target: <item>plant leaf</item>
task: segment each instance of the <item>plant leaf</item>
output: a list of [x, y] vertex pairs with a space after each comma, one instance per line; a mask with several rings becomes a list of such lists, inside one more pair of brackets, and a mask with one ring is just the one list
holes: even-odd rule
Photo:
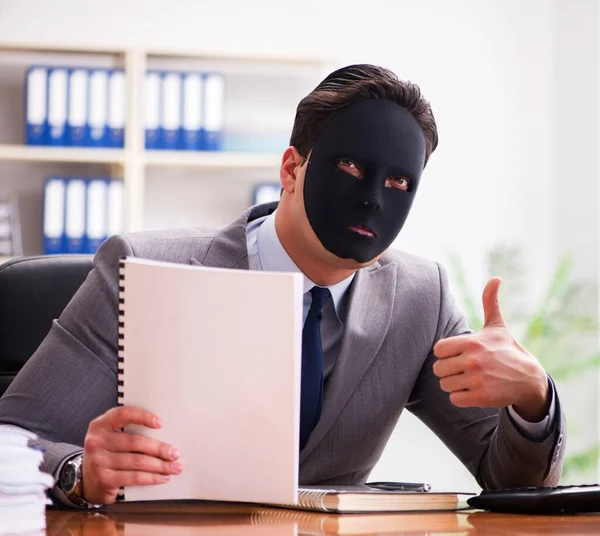
[[453, 252], [448, 255], [449, 260], [449, 264], [452, 272], [455, 285], [454, 286], [457, 291], [458, 296], [463, 305], [465, 316], [470, 328], [476, 331], [480, 330], [483, 325], [483, 320], [476, 301], [467, 282], [467, 274], [463, 264], [459, 256]]
[[564, 381], [572, 378], [572, 377], [585, 372], [592, 368], [600, 367], [600, 352], [599, 352], [586, 359], [568, 363], [553, 368], [552, 370], [548, 369], [548, 371], [555, 380], [560, 381]]
[[583, 451], [566, 457], [563, 466], [563, 478], [570, 476], [574, 473], [586, 472], [595, 467], [599, 457], [600, 451], [600, 444], [596, 443], [595, 445]]

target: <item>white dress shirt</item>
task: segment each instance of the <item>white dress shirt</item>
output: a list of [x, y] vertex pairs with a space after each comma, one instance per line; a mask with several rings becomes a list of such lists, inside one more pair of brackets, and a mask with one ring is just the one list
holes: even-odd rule
[[[281, 272], [297, 272], [303, 275], [304, 296], [303, 301], [303, 324], [306, 319], [311, 304], [312, 298], [310, 291], [316, 284], [303, 274], [288, 255], [278, 238], [275, 228], [275, 212], [270, 216], [261, 218], [248, 223], [247, 230], [248, 260], [250, 270]], [[354, 274], [338, 283], [327, 287], [331, 294], [331, 299], [327, 301], [324, 307], [321, 325], [321, 332], [323, 352], [324, 377], [325, 381], [330, 375], [340, 351], [340, 347], [344, 330], [344, 324], [349, 293], [347, 291], [354, 277]]]
[[[249, 269], [260, 271], [287, 272], [297, 272], [303, 275], [304, 283], [303, 321], [305, 321], [310, 307], [312, 298], [310, 291], [316, 284], [306, 277], [289, 256], [282, 245], [277, 235], [275, 225], [275, 211], [270, 215], [249, 222], [247, 226], [247, 242]], [[332, 299], [328, 301], [324, 307], [321, 328], [325, 381], [330, 376], [340, 351], [340, 347], [343, 335], [348, 303], [348, 289], [354, 277], [354, 274], [336, 284], [326, 287], [330, 290]], [[512, 406], [508, 406], [508, 412], [513, 422], [524, 436], [532, 440], [541, 440], [549, 434], [555, 417], [555, 397], [553, 389], [550, 394], [551, 402], [548, 414], [541, 422], [531, 423], [525, 420], [516, 413]]]

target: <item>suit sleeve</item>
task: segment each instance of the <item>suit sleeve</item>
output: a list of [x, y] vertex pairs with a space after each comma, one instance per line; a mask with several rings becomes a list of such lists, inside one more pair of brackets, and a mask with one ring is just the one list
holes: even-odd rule
[[[551, 378], [549, 378], [555, 397], [555, 418], [547, 435], [539, 441], [533, 440], [520, 433], [508, 414], [507, 408], [496, 409], [484, 408], [458, 408], [450, 402], [449, 395], [440, 388], [439, 380], [432, 371], [435, 360], [433, 346], [423, 366], [406, 407], [430, 428], [461, 461], [473, 475], [483, 489], [541, 485], [557, 485], [561, 475], [566, 435], [565, 419], [556, 390]], [[439, 265], [440, 300], [439, 319], [434, 342], [449, 337], [470, 333], [464, 317], [455, 304], [449, 292], [447, 276]]]
[[58, 319], [53, 322], [50, 332], [13, 381], [0, 401], [0, 423], [12, 424], [37, 433], [45, 452], [41, 469], [52, 475], [63, 460], [81, 451], [89, 422], [115, 405], [117, 401], [117, 355], [119, 258], [133, 255], [129, 242], [123, 237], [115, 236], [106, 241], [95, 256], [93, 268], [85, 281]]

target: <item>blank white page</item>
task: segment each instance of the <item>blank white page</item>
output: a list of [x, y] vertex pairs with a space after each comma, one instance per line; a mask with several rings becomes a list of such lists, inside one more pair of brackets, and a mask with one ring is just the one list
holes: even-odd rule
[[122, 268], [122, 323], [122, 403], [156, 412], [165, 422], [160, 431], [131, 426], [125, 431], [145, 434], [176, 446], [181, 451], [182, 475], [172, 475], [169, 484], [126, 487], [125, 500], [199, 499], [294, 504], [297, 500], [303, 278], [298, 274], [257, 272], [172, 264], [136, 259], [126, 259]]

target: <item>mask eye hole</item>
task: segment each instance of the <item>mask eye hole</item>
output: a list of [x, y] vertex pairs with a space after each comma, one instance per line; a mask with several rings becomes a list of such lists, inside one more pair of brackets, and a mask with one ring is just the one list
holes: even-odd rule
[[361, 168], [357, 163], [350, 159], [346, 158], [341, 158], [336, 161], [336, 168], [355, 177], [359, 179], [363, 179], [363, 172]]
[[388, 177], [385, 182], [385, 186], [393, 188], [403, 191], [411, 192], [412, 188], [412, 181], [408, 178], [404, 176], [396, 176], [394, 177]]

